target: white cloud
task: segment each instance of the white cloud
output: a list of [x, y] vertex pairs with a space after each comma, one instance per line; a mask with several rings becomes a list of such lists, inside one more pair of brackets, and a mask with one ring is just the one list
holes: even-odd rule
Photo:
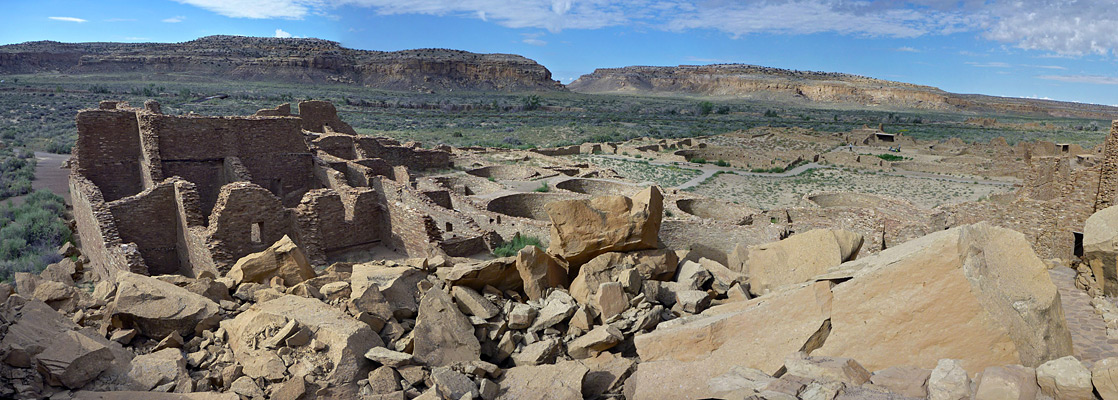
[[63, 17], [51, 16], [53, 17], [48, 17], [49, 19], [57, 21], [71, 22], [82, 23], [87, 22], [87, 20], [79, 18], [71, 17]]
[[275, 31], [274, 37], [279, 38], [291, 38], [292, 36], [290, 33], [277, 28]]
[[1109, 54], [1118, 48], [1118, 0], [771, 0], [749, 1], [713, 0], [630, 0], [622, 2], [607, 0], [189, 0], [174, 0], [233, 18], [280, 19], [302, 19], [308, 16], [329, 16], [334, 9], [345, 6], [367, 8], [380, 15], [418, 14], [478, 19], [511, 28], [545, 29], [554, 32], [571, 29], [596, 29], [613, 26], [627, 26], [674, 31], [699, 30], [721, 31], [733, 37], [764, 33], [797, 35], [823, 33], [871, 37], [908, 38], [966, 32], [1016, 47], [1067, 56], [1090, 54]]
[[989, 62], [985, 63], [971, 62], [964, 63], [970, 65], [977, 67], [986, 68], [1009, 68], [1013, 66], [1009, 64], [1004, 62]]
[[895, 49], [893, 50], [900, 52], [911, 52], [916, 53], [921, 52], [921, 51], [915, 48], [907, 46], [903, 46]]
[[1101, 84], [1106, 85], [1118, 85], [1118, 77], [1114, 77], [1097, 75], [1041, 75], [1036, 78], [1061, 82], [1074, 83]]
[[162, 22], [167, 23], [177, 23], [182, 22], [187, 18], [184, 16], [174, 16], [176, 17], [167, 18], [162, 20]]
[[301, 19], [310, 14], [312, 10], [328, 6], [327, 0], [174, 0], [180, 3], [196, 6], [227, 17], [236, 18], [265, 19]]

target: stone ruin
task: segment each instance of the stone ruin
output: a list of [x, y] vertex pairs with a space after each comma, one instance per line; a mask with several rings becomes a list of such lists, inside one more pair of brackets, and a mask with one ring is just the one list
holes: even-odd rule
[[[1118, 395], [1118, 350], [1118, 305], [1103, 294], [1118, 294], [1118, 207], [1090, 210], [1118, 200], [1111, 137], [1100, 164], [1081, 164], [1040, 143], [1021, 148], [1036, 155], [1020, 190], [1005, 199], [927, 211], [901, 199], [828, 191], [804, 196], [804, 207], [765, 211], [599, 178], [610, 173], [582, 165], [526, 166], [530, 153], [483, 149], [425, 149], [383, 138], [357, 136], [326, 102], [302, 102], [297, 116], [285, 105], [242, 118], [163, 115], [154, 101], [140, 108], [106, 102], [77, 114], [79, 137], [70, 166], [74, 216], [81, 247], [63, 246], [64, 260], [36, 275], [17, 273], [15, 285], [0, 284], [0, 397], [99, 399], [595, 399], [727, 398], [760, 399], [1108, 399]], [[1084, 262], [1077, 271], [1039, 259], [1038, 252], [1064, 253], [1062, 230], [1084, 227]], [[498, 241], [522, 232], [550, 239], [502, 258], [488, 255]], [[505, 180], [554, 178], [555, 193], [511, 192], [488, 178]], [[514, 165], [483, 165], [475, 155], [512, 160]]]
[[80, 111], [77, 116], [78, 138], [71, 163], [71, 187], [77, 231], [94, 271], [107, 278], [118, 270], [154, 275], [177, 274], [192, 277], [221, 277], [240, 257], [263, 250], [286, 235], [305, 249], [312, 262], [322, 264], [336, 254], [379, 246], [409, 256], [425, 256], [430, 243], [442, 243], [443, 233], [424, 209], [434, 207], [427, 197], [408, 188], [409, 171], [450, 167], [448, 152], [401, 145], [391, 139], [357, 136], [351, 127], [338, 119], [333, 105], [318, 100], [299, 103], [300, 114], [292, 114], [288, 104], [244, 117], [211, 117], [161, 114], [157, 103], [150, 102], [141, 109], [104, 101], [98, 109]]

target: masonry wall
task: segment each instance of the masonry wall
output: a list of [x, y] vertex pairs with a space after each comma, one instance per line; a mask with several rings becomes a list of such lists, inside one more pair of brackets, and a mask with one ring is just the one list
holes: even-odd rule
[[138, 194], [109, 202], [108, 207], [114, 218], [121, 242], [136, 244], [147, 266], [150, 275], [179, 274], [181, 266], [178, 252], [176, 228], [179, 224], [176, 218], [178, 214], [175, 198], [175, 190], [171, 182], [163, 182]]
[[448, 168], [450, 164], [450, 156], [449, 152], [393, 145], [377, 138], [363, 137], [357, 137], [355, 141], [356, 154], [357, 158], [380, 158], [394, 166], [405, 166], [410, 169], [419, 170]]
[[106, 203], [101, 192], [92, 181], [72, 172], [70, 178], [69, 185], [77, 234], [82, 246], [83, 254], [90, 258], [91, 269], [102, 279], [110, 279], [117, 270], [123, 270], [144, 274], [148, 272], [139, 251], [132, 246], [127, 248], [122, 245], [113, 216]]
[[427, 256], [430, 244], [442, 240], [441, 233], [434, 219], [428, 215], [422, 214], [415, 209], [406, 205], [400, 198], [400, 191], [405, 190], [394, 182], [383, 178], [378, 178], [373, 183], [373, 188], [381, 195], [379, 201], [385, 205], [385, 210], [388, 215], [388, 224], [382, 225], [384, 242], [389, 248], [404, 251], [408, 256], [415, 257]]
[[1099, 167], [1100, 177], [1097, 194], [1094, 205], [1094, 212], [1109, 207], [1115, 203], [1118, 192], [1118, 120], [1114, 120], [1112, 124], [1110, 132], [1103, 145], [1102, 158]]
[[316, 263], [323, 263], [335, 253], [358, 250], [380, 244], [384, 235], [383, 227], [388, 224], [376, 193], [370, 189], [341, 188], [339, 192], [332, 189], [322, 189], [309, 192], [295, 211], [301, 238], [310, 259]]
[[[210, 250], [215, 264], [221, 272], [226, 272], [239, 258], [252, 253], [262, 251], [286, 235], [296, 238], [292, 219], [277, 197], [267, 190], [255, 184], [246, 182], [234, 182], [222, 187], [210, 218], [207, 233], [208, 237], [207, 246]], [[259, 227], [259, 238], [253, 238], [252, 232], [254, 223]]]
[[208, 237], [204, 217], [201, 212], [201, 201], [193, 183], [183, 180], [173, 180], [175, 192], [174, 197], [177, 217], [176, 236], [180, 264], [182, 273], [187, 276], [196, 278], [203, 277], [218, 278], [221, 274], [207, 246]]
[[73, 150], [76, 162], [76, 171], [98, 187], [105, 200], [110, 201], [138, 193], [143, 189], [139, 165], [141, 156], [136, 113], [132, 110], [84, 110], [77, 114], [76, 121], [78, 137]]

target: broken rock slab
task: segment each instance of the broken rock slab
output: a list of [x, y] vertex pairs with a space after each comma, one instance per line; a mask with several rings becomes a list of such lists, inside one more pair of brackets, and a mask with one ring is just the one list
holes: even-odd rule
[[226, 275], [238, 285], [245, 282], [266, 283], [274, 277], [282, 278], [286, 286], [291, 286], [315, 277], [315, 273], [307, 259], [305, 253], [286, 235], [263, 251], [247, 255], [238, 260]]
[[578, 266], [603, 253], [615, 251], [630, 251], [656, 248], [663, 211], [663, 197], [659, 188], [653, 185], [630, 198], [622, 196], [603, 196], [585, 200], [564, 200], [548, 203], [545, 207], [552, 224], [548, 252], [565, 261], [572, 266]]
[[628, 252], [629, 253], [612, 252], [599, 255], [571, 272], [577, 274], [570, 284], [570, 294], [581, 304], [589, 304], [593, 296], [602, 283], [618, 281], [619, 276], [630, 268], [635, 268], [645, 284], [653, 280], [671, 280], [676, 273], [679, 262], [678, 255], [673, 251], [665, 249]]
[[[383, 347], [383, 342], [368, 326], [341, 311], [318, 300], [292, 295], [286, 295], [277, 299], [254, 305], [233, 319], [222, 321], [220, 326], [228, 332], [230, 345], [238, 361], [259, 360], [266, 363], [259, 371], [250, 371], [250, 365], [245, 365], [245, 373], [249, 375], [265, 376], [270, 375], [269, 380], [283, 379], [284, 364], [281, 360], [277, 366], [276, 352], [256, 345], [258, 338], [264, 336], [264, 331], [269, 328], [281, 328], [291, 320], [296, 320], [297, 324], [314, 332], [313, 340], [326, 346], [326, 356], [335, 367], [326, 378], [330, 384], [340, 387], [342, 392], [356, 394], [356, 382], [367, 375], [370, 364], [364, 357], [365, 352], [372, 347]], [[280, 367], [278, 378], [272, 370], [276, 366]]]
[[186, 393], [191, 391], [193, 383], [186, 368], [186, 360], [179, 349], [168, 348], [148, 354], [135, 357], [132, 361], [128, 376], [131, 390], [148, 391], [168, 383], [174, 383], [174, 391], [178, 393]]
[[738, 261], [742, 263], [740, 272], [749, 276], [750, 289], [753, 295], [761, 295], [781, 286], [808, 281], [815, 276], [825, 273], [829, 268], [855, 258], [863, 242], [863, 235], [843, 230], [828, 230], [818, 229], [788, 237], [778, 242], [768, 243], [750, 247], [746, 259]]
[[500, 388], [498, 399], [521, 400], [583, 399], [582, 386], [584, 378], [590, 369], [576, 361], [565, 361], [554, 364], [527, 366], [518, 366], [505, 370], [501, 380], [497, 382]]
[[567, 288], [569, 284], [568, 271], [551, 256], [537, 246], [526, 246], [517, 253], [515, 266], [523, 283], [523, 290], [530, 300], [538, 300], [544, 298], [548, 289], [553, 288]]
[[109, 367], [114, 358], [112, 351], [107, 347], [80, 333], [74, 331], [70, 331], [55, 336], [47, 345], [45, 349], [36, 356], [41, 371], [45, 371], [44, 375], [49, 383], [56, 386], [63, 385], [68, 388], [75, 389], [83, 387]]
[[418, 309], [418, 302], [419, 292], [416, 284], [426, 279], [426, 274], [418, 269], [404, 266], [398, 267], [390, 267], [374, 263], [353, 264], [351, 278], [351, 298], [355, 300], [360, 299], [371, 286], [376, 286], [393, 311], [393, 315], [399, 319], [414, 318]]
[[624, 339], [624, 335], [615, 327], [608, 325], [599, 325], [582, 336], [572, 341], [567, 345], [568, 353], [573, 359], [583, 359], [595, 356], [599, 353], [613, 347]]
[[1048, 361], [1036, 368], [1036, 380], [1043, 393], [1056, 399], [1079, 400], [1088, 400], [1094, 398], [1091, 372], [1073, 356], [1069, 356]]
[[119, 318], [127, 325], [134, 326], [142, 335], [155, 339], [161, 339], [174, 332], [186, 335], [193, 334], [198, 329], [204, 330], [213, 325], [218, 317], [219, 306], [211, 300], [170, 283], [146, 276], [128, 272], [121, 272], [116, 275], [117, 281], [116, 298], [109, 307], [109, 315]]
[[524, 286], [520, 271], [517, 269], [517, 257], [505, 257], [470, 263], [456, 263], [446, 277], [447, 281], [456, 286], [467, 286], [477, 291], [483, 291], [485, 286], [491, 286], [502, 291], [509, 291], [520, 292]]
[[419, 306], [419, 314], [413, 331], [414, 349], [412, 353], [416, 359], [431, 367], [448, 366], [455, 363], [480, 360], [480, 343], [474, 333], [474, 328], [467, 317], [461, 313], [448, 294], [439, 289], [430, 289], [424, 294]]
[[818, 345], [815, 340], [826, 327], [825, 322], [830, 318], [831, 286], [829, 282], [818, 282], [751, 300], [726, 304], [710, 308], [704, 314], [663, 323], [654, 331], [634, 337], [634, 344], [642, 361], [626, 386], [633, 385], [633, 398], [646, 399], [677, 395], [699, 398], [715, 396], [708, 382], [738, 366], [758, 369], [771, 376], [782, 369], [786, 355]]
[[1096, 212], [1086, 219], [1083, 230], [1083, 245], [1084, 259], [1090, 267], [1094, 275], [1096, 282], [1107, 296], [1118, 296], [1118, 206], [1112, 206]]
[[[940, 359], [958, 359], [967, 371], [981, 371], [987, 367], [1018, 364], [1029, 366], [1071, 354], [1071, 340], [1060, 304], [1060, 298], [1043, 262], [1036, 256], [1021, 233], [980, 222], [934, 233], [883, 251], [879, 254], [843, 264], [819, 279], [853, 278], [834, 286], [831, 307], [831, 331], [826, 340], [812, 355], [853, 358], [872, 371], [902, 364], [933, 369]], [[964, 337], [968, 340], [943, 341], [944, 337]]]

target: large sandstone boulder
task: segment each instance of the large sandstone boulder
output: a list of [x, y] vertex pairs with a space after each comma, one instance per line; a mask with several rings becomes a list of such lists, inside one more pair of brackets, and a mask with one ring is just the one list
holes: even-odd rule
[[417, 284], [426, 278], [426, 274], [418, 269], [404, 266], [396, 267], [391, 267], [375, 264], [358, 264], [353, 266], [351, 277], [351, 298], [356, 300], [362, 297], [370, 286], [376, 286], [381, 293], [396, 317], [400, 319], [413, 318], [418, 310], [418, 294]]
[[40, 370], [44, 372], [47, 382], [53, 385], [63, 385], [68, 388], [75, 389], [83, 387], [109, 367], [114, 357], [112, 353], [108, 347], [80, 333], [74, 331], [70, 331], [58, 335], [48, 343], [45, 349], [36, 356]]
[[184, 335], [193, 334], [198, 327], [204, 329], [215, 324], [219, 309], [218, 305], [209, 299], [172, 284], [147, 276], [126, 272], [117, 273], [117, 287], [115, 300], [110, 306], [110, 314], [123, 322], [136, 328], [141, 334], [154, 339], [161, 339], [174, 332]]
[[478, 291], [482, 291], [485, 286], [492, 286], [503, 291], [519, 291], [523, 289], [524, 283], [517, 262], [518, 257], [505, 257], [470, 263], [456, 263], [445, 278], [453, 285], [460, 286], [467, 286]]
[[791, 236], [778, 242], [764, 244], [750, 247], [744, 258], [735, 258], [740, 264], [739, 271], [749, 276], [750, 290], [754, 295], [760, 295], [780, 286], [808, 281], [813, 277], [826, 272], [829, 268], [850, 260], [857, 256], [863, 242], [863, 235], [843, 230], [826, 230], [819, 229]]
[[772, 375], [783, 368], [785, 359], [788, 355], [817, 345], [813, 339], [826, 329], [831, 300], [830, 282], [818, 282], [747, 301], [731, 303], [710, 308], [698, 316], [663, 323], [655, 330], [647, 334], [634, 336], [634, 343], [641, 360], [634, 374], [625, 385], [634, 385], [633, 399], [653, 399], [682, 396], [690, 398], [716, 397], [720, 394], [712, 389], [712, 379], [727, 373], [736, 366], [755, 368]]
[[468, 318], [461, 313], [448, 294], [438, 289], [430, 289], [424, 295], [420, 303], [419, 313], [414, 331], [414, 357], [431, 367], [448, 366], [457, 362], [479, 361], [480, 357], [480, 344], [474, 333], [474, 329]]
[[580, 265], [600, 254], [613, 251], [628, 251], [656, 248], [663, 210], [663, 197], [658, 187], [652, 186], [630, 198], [622, 196], [605, 196], [584, 200], [570, 200], [556, 201], [546, 205], [547, 212], [552, 223], [550, 244], [548, 252], [566, 261], [572, 266]]
[[293, 286], [298, 283], [315, 277], [315, 273], [308, 261], [305, 254], [286, 234], [285, 236], [263, 251], [244, 256], [233, 266], [227, 274], [238, 285], [246, 282], [265, 283], [274, 277], [282, 278], [286, 286]]
[[230, 345], [237, 359], [244, 364], [244, 374], [254, 378], [265, 378], [273, 381], [282, 380], [286, 368], [284, 363], [277, 355], [277, 351], [264, 346], [265, 339], [271, 336], [266, 331], [280, 329], [294, 320], [298, 326], [308, 328], [313, 334], [313, 340], [326, 346], [325, 356], [333, 365], [326, 379], [332, 384], [339, 387], [341, 392], [355, 394], [357, 389], [356, 382], [367, 375], [371, 363], [363, 356], [370, 348], [384, 345], [380, 337], [366, 324], [316, 299], [287, 295], [276, 299], [254, 305], [233, 319], [222, 321], [221, 326], [228, 332]]
[[569, 282], [567, 269], [563, 267], [551, 256], [536, 246], [526, 246], [518, 252], [516, 259], [516, 268], [523, 283], [523, 290], [530, 300], [538, 300], [544, 298], [546, 290], [555, 287], [566, 288]]
[[1060, 298], [1043, 262], [1036, 255], [1021, 233], [981, 223], [934, 233], [883, 251], [877, 255], [842, 264], [827, 279], [851, 279], [834, 287], [831, 311], [831, 331], [822, 347], [812, 354], [853, 358], [872, 371], [900, 364], [934, 369], [939, 359], [958, 359], [966, 370], [977, 373], [991, 366], [1019, 364], [1034, 367], [1045, 361], [1072, 354], [1071, 339], [1060, 304]]
[[1118, 206], [1112, 206], [1096, 212], [1086, 220], [1083, 232], [1083, 246], [1084, 258], [1091, 268], [1097, 283], [1107, 296], [1118, 296]]
[[506, 370], [499, 383], [500, 391], [498, 399], [534, 400], [557, 399], [583, 399], [582, 390], [583, 380], [589, 370], [586, 366], [576, 361], [565, 361], [554, 364], [527, 366], [519, 366]]
[[172, 348], [167, 348], [149, 354], [137, 356], [132, 361], [128, 376], [131, 381], [131, 389], [143, 391], [147, 391], [169, 383], [174, 383], [174, 392], [185, 393], [192, 391], [192, 381], [186, 368], [186, 360], [180, 349]]

